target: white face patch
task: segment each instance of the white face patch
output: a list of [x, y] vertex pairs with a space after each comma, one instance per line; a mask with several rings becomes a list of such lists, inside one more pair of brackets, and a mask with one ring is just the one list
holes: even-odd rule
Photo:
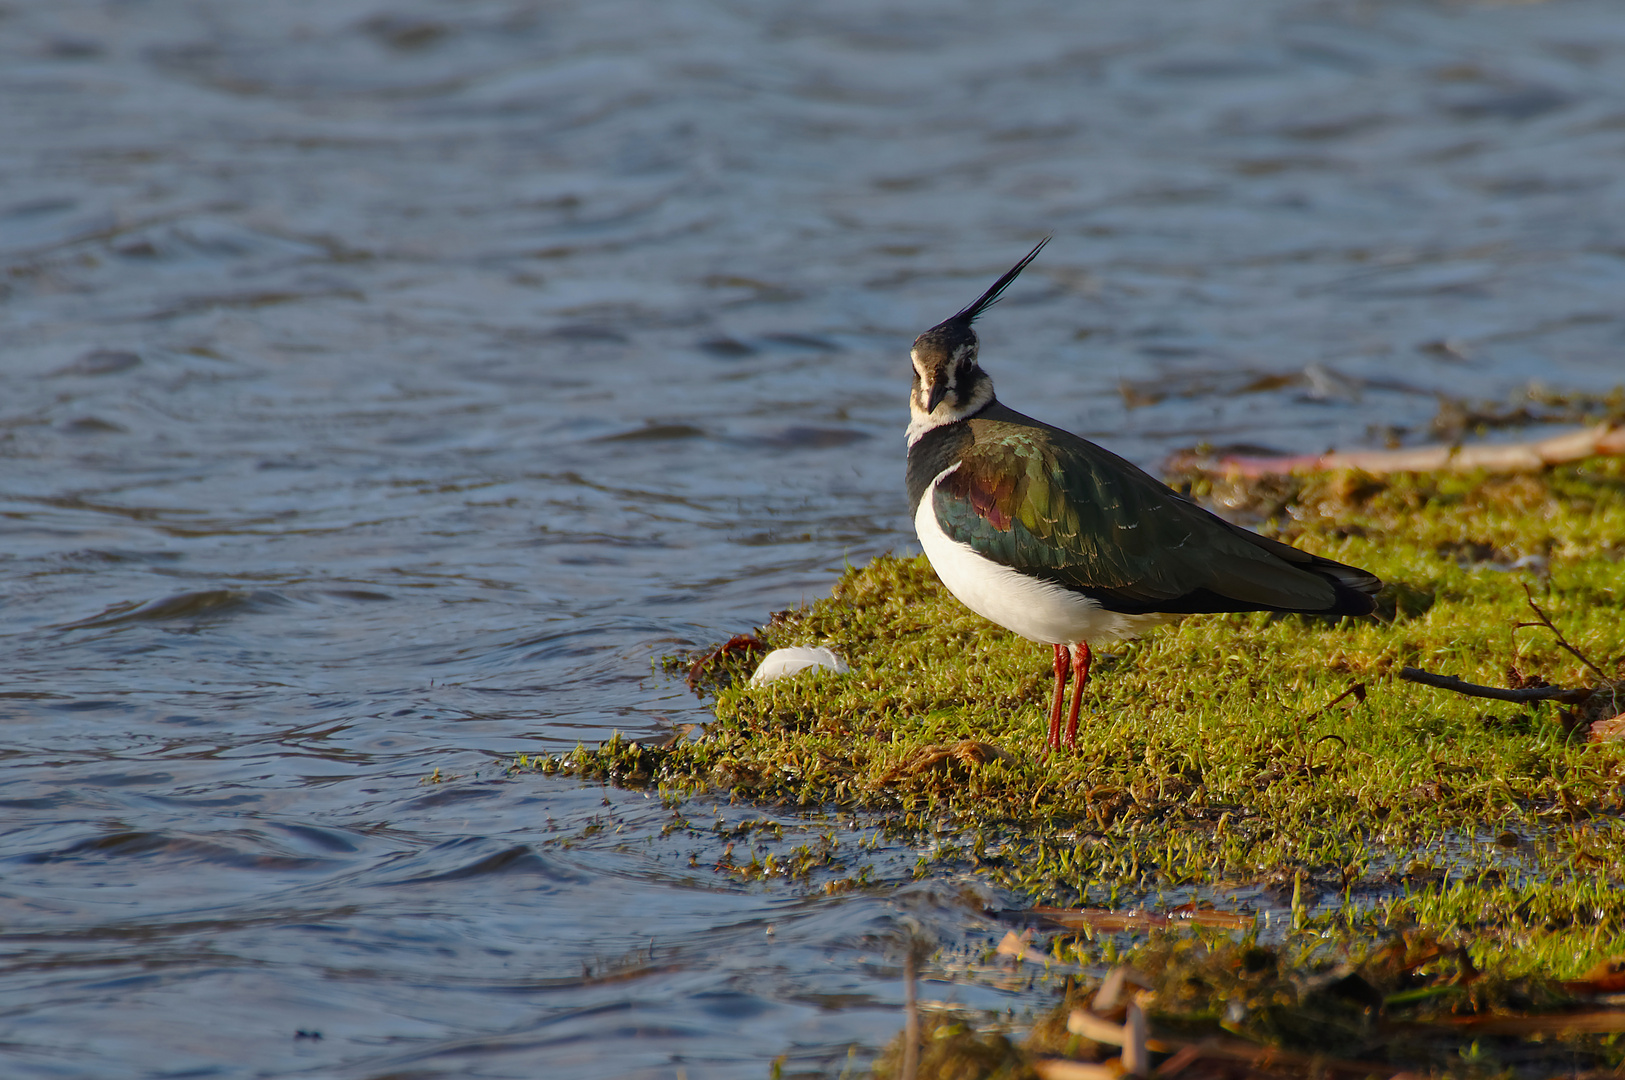
[[917, 415], [924, 415], [927, 411], [926, 407], [940, 379], [945, 378], [945, 400], [953, 398], [955, 385], [952, 365], [945, 366], [923, 361], [918, 350], [911, 350], [911, 359], [916, 375], [917, 386], [911, 397], [911, 412]]
[[934, 341], [928, 333], [920, 338], [910, 352], [915, 377], [909, 400], [911, 418], [908, 430], [910, 446], [927, 430], [964, 419], [987, 406], [994, 398], [991, 382], [977, 365], [978, 346], [973, 334], [964, 335], [950, 346], [939, 339]]
[[950, 393], [946, 395], [933, 411], [928, 413], [925, 407], [929, 400], [930, 388], [923, 384], [910, 398], [911, 419], [906, 431], [908, 445], [912, 445], [927, 432], [936, 428], [962, 420], [975, 414], [993, 402], [995, 398], [992, 382], [986, 375], [978, 372], [963, 398], [950, 385]]
[[958, 374], [975, 366], [977, 347], [974, 340], [956, 345], [950, 356], [941, 363], [924, 360], [918, 349], [911, 349], [911, 362], [919, 384], [911, 402], [915, 413], [925, 416], [927, 405], [936, 389], [942, 388], [942, 399], [937, 408], [951, 413], [958, 412], [962, 403], [958, 401]]

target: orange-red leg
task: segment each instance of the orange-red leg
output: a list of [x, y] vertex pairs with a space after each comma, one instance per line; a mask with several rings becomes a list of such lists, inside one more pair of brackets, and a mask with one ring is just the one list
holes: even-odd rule
[[[1080, 642], [1072, 647], [1071, 664], [1072, 672], [1075, 677], [1075, 683], [1065, 736], [1065, 745], [1069, 748], [1075, 748], [1081, 701], [1085, 688], [1088, 683], [1092, 656], [1089, 646], [1086, 642]], [[1059, 703], [1057, 700], [1056, 713], [1056, 721], [1059, 717]], [[1057, 666], [1060, 667], [1061, 655], [1057, 652]]]
[[1057, 643], [1054, 647], [1054, 662], [1055, 686], [1046, 748], [1056, 748], [1060, 747], [1061, 725], [1061, 718], [1065, 695], [1065, 689], [1070, 671], [1069, 659], [1066, 646]]

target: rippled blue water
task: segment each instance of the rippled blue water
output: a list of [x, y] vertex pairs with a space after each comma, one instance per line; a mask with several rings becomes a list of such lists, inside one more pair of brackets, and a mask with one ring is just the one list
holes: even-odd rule
[[[898, 1028], [897, 945], [906, 922], [960, 946], [994, 933], [971, 881], [903, 882], [912, 852], [875, 889], [828, 898], [712, 872], [723, 831], [761, 812], [700, 801], [671, 835], [672, 811], [644, 795], [503, 771], [508, 757], [703, 720], [702, 705], [650, 669], [650, 656], [719, 639], [826, 588], [840, 563], [911, 546], [901, 484], [907, 342], [973, 297], [1043, 234], [1057, 238], [983, 327], [984, 359], [1007, 401], [1151, 463], [1176, 445], [1246, 441], [1302, 452], [1424, 430], [1439, 393], [1499, 399], [1531, 381], [1594, 390], [1620, 383], [1625, 232], [1625, 22], [1608, 0], [1529, 4], [1219, 0], [1184, 3], [670, 3], [67, 0], [0, 11], [0, 693], [0, 1062], [7, 1077], [762, 1076], [781, 1053], [791, 1073], [860, 1063]], [[1020, 1011], [1049, 993], [938, 975], [925, 996]], [[831, 826], [779, 816], [790, 842]]]

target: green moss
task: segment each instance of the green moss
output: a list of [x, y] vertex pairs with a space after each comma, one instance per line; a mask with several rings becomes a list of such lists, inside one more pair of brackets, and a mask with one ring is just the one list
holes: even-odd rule
[[1625, 462], [1601, 459], [1526, 476], [1314, 476], [1251, 487], [1188, 477], [1193, 495], [1242, 511], [1271, 515], [1260, 528], [1309, 550], [1372, 570], [1389, 582], [1380, 618], [1341, 621], [1249, 614], [1192, 617], [1098, 658], [1074, 753], [1044, 754], [1051, 652], [977, 618], [944, 591], [924, 559], [881, 558], [843, 574], [828, 599], [777, 616], [758, 632], [765, 645], [827, 644], [852, 668], [748, 686], [752, 655], [724, 654], [709, 673], [717, 719], [700, 735], [656, 750], [618, 740], [546, 762], [544, 769], [658, 786], [673, 800], [706, 789], [774, 805], [870, 814], [892, 831], [935, 838], [916, 871], [966, 866], [1038, 903], [1119, 904], [1170, 895], [1300, 897], [1296, 920], [1301, 930], [1372, 943], [1401, 927], [1459, 939], [1477, 965], [1567, 979], [1625, 948], [1625, 744], [1584, 742], [1587, 721], [1619, 710], [1602, 694], [1581, 715], [1550, 704], [1518, 705], [1473, 699], [1396, 680], [1405, 664], [1487, 685], [1598, 686], [1600, 679], [1532, 620], [1525, 584], [1573, 645], [1618, 679], [1625, 645]]

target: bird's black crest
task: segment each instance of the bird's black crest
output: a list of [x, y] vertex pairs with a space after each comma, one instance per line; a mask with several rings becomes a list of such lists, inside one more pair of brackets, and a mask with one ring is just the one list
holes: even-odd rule
[[992, 285], [981, 297], [946, 321], [945, 324], [958, 323], [967, 326], [989, 307], [996, 303], [1005, 289], [1010, 285], [1047, 244], [1052, 237], [1045, 237], [1021, 260]]

